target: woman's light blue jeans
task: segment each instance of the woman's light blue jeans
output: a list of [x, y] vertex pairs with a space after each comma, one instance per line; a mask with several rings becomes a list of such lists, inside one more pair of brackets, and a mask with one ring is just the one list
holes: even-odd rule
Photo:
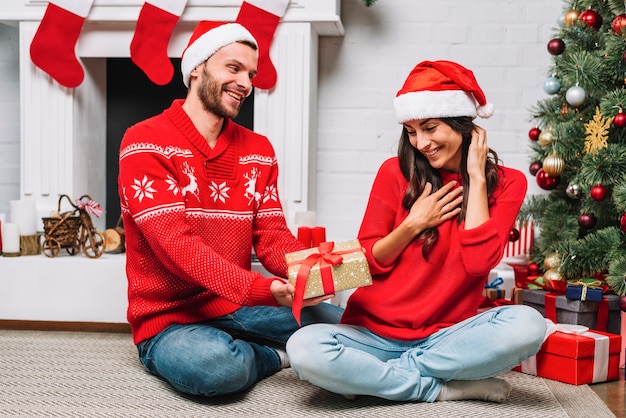
[[346, 325], [316, 324], [298, 330], [288, 341], [287, 350], [292, 368], [301, 379], [335, 393], [350, 395], [369, 395], [397, 401], [435, 401], [445, 381], [454, 380], [474, 380], [495, 376], [514, 367], [538, 351], [546, 334], [546, 321], [535, 309], [522, 305], [507, 305], [492, 309], [442, 330], [426, 338], [415, 341], [398, 341], [381, 337], [364, 328]]
[[[171, 325], [156, 336], [141, 342], [137, 346], [140, 360], [147, 370], [167, 381], [178, 391], [193, 395], [214, 396], [241, 392], [251, 387], [258, 381], [280, 370], [280, 360], [274, 347], [284, 349], [286, 341], [299, 327], [294, 318], [290, 308], [280, 307], [256, 306], [258, 307], [243, 307], [233, 313], [201, 323]], [[303, 326], [323, 322], [335, 324], [339, 322], [343, 309], [327, 303], [322, 303], [316, 306], [303, 308], [301, 320]]]

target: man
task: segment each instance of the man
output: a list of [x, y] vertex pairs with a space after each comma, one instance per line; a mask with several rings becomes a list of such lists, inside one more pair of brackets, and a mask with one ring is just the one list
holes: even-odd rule
[[[274, 151], [268, 139], [232, 122], [252, 88], [251, 81], [257, 71], [257, 43], [251, 34], [238, 23], [204, 22], [198, 24], [182, 56], [181, 67], [184, 83], [189, 88], [186, 99], [176, 100], [161, 114], [130, 127], [125, 134], [120, 149], [120, 170], [118, 183], [126, 236], [128, 291], [128, 318], [141, 361], [150, 372], [166, 380], [179, 391], [193, 395], [216, 396], [243, 391], [289, 364], [283, 349], [288, 338], [298, 327], [290, 309], [295, 289], [283, 279], [287, 270], [284, 253], [304, 249], [287, 227], [277, 191], [278, 168]], [[342, 309], [324, 302], [333, 295], [308, 300], [302, 314], [303, 325], [319, 322], [339, 322]], [[277, 277], [267, 278], [250, 271], [252, 248], [264, 267]]]

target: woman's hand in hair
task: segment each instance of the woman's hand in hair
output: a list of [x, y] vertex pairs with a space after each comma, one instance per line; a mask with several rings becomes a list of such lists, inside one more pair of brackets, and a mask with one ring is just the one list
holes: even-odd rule
[[472, 133], [472, 137], [468, 152], [467, 165], [467, 169], [470, 179], [485, 179], [485, 170], [489, 149], [487, 142], [487, 136], [486, 131], [477, 125]]
[[467, 203], [464, 228], [468, 230], [475, 228], [481, 225], [490, 218], [488, 202], [486, 178], [485, 170], [489, 149], [485, 130], [479, 127], [475, 127], [472, 137], [468, 152], [467, 165], [467, 169], [469, 177], [469, 185], [466, 185]]

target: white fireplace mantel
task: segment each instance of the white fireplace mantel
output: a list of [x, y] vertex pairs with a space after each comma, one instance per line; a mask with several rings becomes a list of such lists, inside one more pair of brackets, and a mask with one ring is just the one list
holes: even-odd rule
[[[96, 201], [104, 202], [106, 197], [105, 184], [106, 70], [105, 57], [129, 57], [135, 22], [144, 2], [137, 0], [95, 0], [83, 27], [76, 46], [76, 52], [85, 70], [85, 80], [75, 89], [64, 88], [33, 64], [30, 58], [29, 47], [48, 2], [44, 0], [3, 0], [0, 21], [19, 24], [20, 47], [21, 159], [20, 193], [22, 198], [35, 198], [39, 213], [45, 216], [56, 207], [59, 195], [66, 194], [74, 198], [87, 193]], [[254, 130], [269, 137], [276, 150], [281, 172], [279, 191], [289, 222], [293, 224], [295, 212], [315, 209], [315, 145], [318, 53], [318, 36], [343, 36], [339, 0], [291, 0], [273, 39], [270, 54], [279, 76], [276, 86], [271, 91], [255, 90]], [[168, 54], [172, 57], [180, 57], [197, 22], [201, 20], [234, 21], [242, 0], [189, 0], [170, 39]], [[105, 219], [94, 220], [98, 229], [105, 225]]]
[[[75, 89], [64, 88], [32, 63], [29, 51], [30, 45], [48, 3], [44, 0], [2, 0], [0, 22], [19, 26], [20, 108], [20, 194], [22, 199], [35, 199], [39, 216], [46, 216], [57, 207], [59, 195], [66, 194], [73, 198], [88, 194], [98, 202], [106, 202], [105, 164], [106, 120], [106, 57], [129, 57], [136, 19], [144, 2], [139, 0], [95, 0], [83, 27], [76, 46], [76, 52], [85, 70], [85, 80]], [[318, 37], [323, 36], [343, 36], [343, 28], [340, 18], [340, 0], [291, 0], [273, 39], [270, 55], [278, 74], [277, 85], [271, 91], [255, 90], [254, 126], [256, 131], [269, 137], [276, 151], [281, 171], [279, 190], [289, 225], [294, 226], [296, 212], [315, 209], [315, 165], [318, 51]], [[84, 287], [85, 270], [68, 268], [68, 260], [33, 260], [38, 256], [22, 256], [5, 264], [13, 273], [8, 277], [1, 274], [0, 287], [11, 300], [32, 300], [40, 281], [63, 277], [41, 296], [42, 301], [66, 300], [68, 292], [77, 300], [93, 298], [91, 294], [79, 294]], [[172, 35], [168, 48], [169, 57], [180, 57], [197, 22], [201, 20], [235, 21], [242, 0], [189, 0]], [[105, 284], [108, 279], [115, 290], [114, 299], [102, 304], [113, 311], [98, 316], [98, 321], [116, 322], [123, 317], [125, 294], [125, 279], [123, 272], [124, 256], [100, 261], [112, 264], [110, 270], [95, 268], [99, 260], [82, 260], [74, 266], [94, 262], [94, 269], [87, 274]], [[93, 320], [94, 316], [85, 315], [51, 303], [47, 306], [20, 306], [19, 312], [0, 312], [1, 319], [78, 320]], [[104, 230], [105, 218], [94, 219], [95, 229]], [[31, 275], [36, 271], [43, 277], [14, 277]], [[112, 271], [118, 272], [112, 277], [106, 277]]]

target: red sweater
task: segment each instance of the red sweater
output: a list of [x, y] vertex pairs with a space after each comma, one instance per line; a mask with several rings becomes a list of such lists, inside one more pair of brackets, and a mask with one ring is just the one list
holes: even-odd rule
[[183, 100], [177, 100], [161, 114], [130, 127], [125, 134], [120, 147], [120, 166], [118, 182], [126, 239], [128, 291], [128, 306], [127, 317], [132, 329], [135, 344], [155, 335], [173, 323], [194, 323], [231, 313], [242, 306], [263, 305], [277, 305], [269, 289], [272, 280], [250, 271], [252, 248], [265, 268], [277, 277], [285, 277], [287, 268], [283, 254], [305, 248], [287, 228], [277, 189], [278, 168], [274, 151], [268, 139], [238, 125], [227, 119], [215, 146], [212, 150], [182, 108]]
[[[358, 237], [365, 249], [373, 278], [373, 285], [357, 289], [350, 298], [342, 319], [343, 323], [362, 326], [384, 337], [400, 340], [413, 340], [426, 337], [440, 329], [459, 322], [476, 314], [482, 295], [483, 288], [489, 273], [500, 261], [511, 230], [526, 193], [527, 181], [522, 172], [501, 166], [500, 181], [490, 200], [490, 219], [479, 227], [465, 231], [463, 223], [458, 227], [456, 218], [440, 225], [438, 242], [432, 248], [427, 262], [422, 255], [422, 244], [415, 241], [410, 243], [392, 266], [381, 266], [373, 259], [371, 250], [374, 243], [396, 228], [408, 214], [401, 202], [409, 184], [401, 173], [398, 158], [391, 158], [382, 165], [374, 182]], [[456, 179], [461, 184], [461, 176], [442, 170], [444, 184]]]

